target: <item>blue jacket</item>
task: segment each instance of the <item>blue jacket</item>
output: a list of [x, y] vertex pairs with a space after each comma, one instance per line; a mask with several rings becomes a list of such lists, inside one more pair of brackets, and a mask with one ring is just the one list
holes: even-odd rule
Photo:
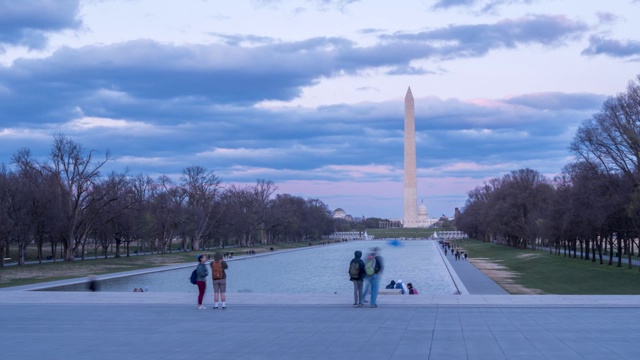
[[201, 263], [199, 263], [196, 270], [197, 276], [196, 281], [206, 281], [206, 279], [209, 273], [205, 265]]

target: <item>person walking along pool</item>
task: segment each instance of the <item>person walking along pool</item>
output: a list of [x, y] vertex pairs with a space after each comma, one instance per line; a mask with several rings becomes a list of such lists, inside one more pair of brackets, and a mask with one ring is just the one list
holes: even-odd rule
[[203, 253], [198, 256], [198, 265], [196, 271], [196, 284], [198, 287], [198, 309], [207, 309], [202, 304], [206, 288], [206, 279], [208, 276], [208, 271], [205, 265], [206, 257]]
[[355, 251], [354, 256], [350, 263], [349, 267], [349, 271], [350, 281], [352, 281], [354, 286], [354, 302], [353, 306], [362, 306], [363, 296], [362, 292], [363, 288], [363, 282], [365, 274], [365, 268], [364, 261], [361, 259], [362, 255], [362, 251]]
[[214, 292], [214, 305], [213, 309], [216, 310], [218, 309], [219, 299], [220, 298], [222, 305], [222, 309], [225, 310], [226, 308], [226, 300], [225, 296], [226, 290], [226, 271], [225, 271], [228, 267], [227, 263], [223, 260], [222, 253], [216, 252], [214, 256], [214, 260], [210, 263], [212, 271], [212, 275]]
[[[371, 263], [365, 265], [365, 268], [369, 267], [373, 267], [373, 275], [369, 276], [370, 280], [371, 294], [371, 307], [376, 309], [377, 305], [377, 299], [378, 291], [382, 273], [384, 269], [383, 258], [379, 254], [380, 248], [376, 247], [372, 249], [371, 259]], [[372, 271], [366, 268], [367, 276]]]

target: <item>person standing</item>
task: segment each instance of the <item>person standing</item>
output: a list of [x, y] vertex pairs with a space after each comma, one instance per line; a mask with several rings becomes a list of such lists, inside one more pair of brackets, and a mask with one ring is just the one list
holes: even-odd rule
[[196, 284], [198, 287], [198, 309], [202, 310], [207, 308], [202, 304], [206, 288], [206, 279], [208, 276], [208, 271], [205, 265], [207, 259], [205, 254], [199, 254], [198, 257], [198, 265], [196, 271]]
[[212, 271], [212, 275], [214, 292], [214, 305], [213, 309], [216, 310], [218, 309], [219, 299], [220, 298], [222, 305], [222, 309], [225, 310], [226, 308], [226, 300], [225, 296], [226, 290], [226, 271], [225, 271], [228, 267], [227, 263], [223, 260], [222, 254], [216, 252], [214, 256], [214, 260], [210, 263]]
[[[381, 248], [373, 247], [371, 256], [373, 263], [373, 275], [370, 276], [371, 294], [371, 307], [376, 309], [377, 305], [377, 298], [379, 286], [384, 268], [383, 259], [379, 254]], [[371, 271], [367, 271], [368, 274]]]
[[363, 296], [362, 289], [363, 291], [363, 282], [365, 274], [365, 265], [363, 260], [361, 259], [362, 255], [362, 251], [355, 251], [354, 256], [350, 263], [349, 268], [349, 273], [350, 279], [353, 283], [354, 289], [354, 302], [353, 306], [362, 306]]
[[362, 299], [362, 303], [369, 303], [366, 299], [371, 289], [372, 278], [375, 271], [375, 266], [373, 254], [369, 253], [366, 257], [365, 264], [365, 275], [363, 283], [363, 289], [361, 297]]

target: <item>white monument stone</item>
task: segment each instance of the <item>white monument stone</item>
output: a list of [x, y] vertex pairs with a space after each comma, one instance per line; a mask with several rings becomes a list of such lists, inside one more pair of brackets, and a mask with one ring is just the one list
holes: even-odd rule
[[417, 174], [416, 155], [415, 132], [415, 116], [414, 99], [409, 86], [405, 98], [404, 141], [404, 204], [403, 227], [408, 228], [426, 228], [431, 226], [437, 222], [437, 219], [429, 219], [427, 207], [422, 203], [419, 209], [417, 203]]
[[404, 136], [404, 208], [403, 227], [417, 227], [417, 185], [416, 162], [415, 127], [415, 120], [414, 99], [409, 86], [405, 98]]

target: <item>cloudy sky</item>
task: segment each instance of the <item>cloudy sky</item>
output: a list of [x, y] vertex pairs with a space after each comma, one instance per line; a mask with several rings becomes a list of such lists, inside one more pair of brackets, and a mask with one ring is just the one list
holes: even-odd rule
[[55, 134], [62, 133], [91, 149], [112, 152], [108, 170], [177, 177], [186, 166], [198, 165], [215, 172], [226, 183], [254, 183], [258, 178], [275, 182], [279, 192], [323, 200], [332, 209], [340, 207], [355, 216], [401, 218], [403, 186], [403, 99], [410, 85], [416, 101], [418, 192], [432, 216], [452, 215], [455, 207], [463, 207], [468, 191], [487, 180], [527, 166], [552, 177], [571, 160], [568, 147], [579, 124], [599, 110], [604, 99], [622, 91], [640, 72], [640, 0], [237, 0], [0, 0], [0, 163], [10, 164], [11, 155], [21, 148], [30, 148], [35, 157], [46, 157]]

